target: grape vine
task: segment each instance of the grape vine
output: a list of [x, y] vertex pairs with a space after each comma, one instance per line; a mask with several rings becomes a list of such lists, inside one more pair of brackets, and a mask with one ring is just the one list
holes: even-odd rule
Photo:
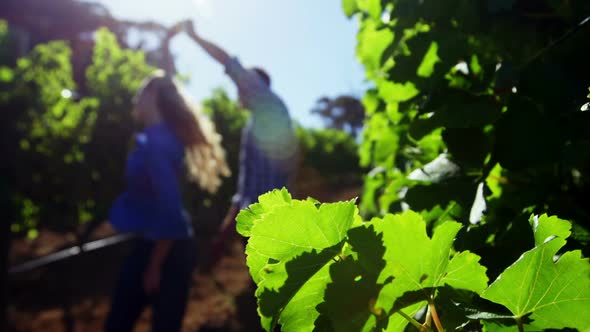
[[239, 234], [249, 238], [246, 250], [248, 267], [257, 287], [256, 295], [263, 327], [272, 332], [279, 324], [283, 331], [403, 331], [409, 323], [421, 331], [434, 329], [441, 331], [485, 326], [487, 332], [500, 330], [502, 326], [510, 326], [529, 331], [548, 329], [574, 328], [583, 331], [590, 328], [590, 299], [590, 261], [582, 256], [580, 250], [561, 251], [571, 234], [571, 223], [556, 217], [532, 216], [530, 220], [534, 245], [500, 274], [496, 280], [489, 285], [485, 267], [480, 262], [480, 256], [467, 250], [460, 251], [453, 245], [462, 226], [459, 222], [445, 221], [428, 234], [425, 220], [419, 213], [408, 211], [362, 222], [354, 201], [325, 204], [312, 200], [294, 200], [284, 188], [260, 196], [259, 201], [239, 213], [237, 227]]
[[492, 331], [512, 330], [527, 331], [570, 328], [583, 331], [590, 329], [587, 314], [590, 310], [590, 266], [587, 258], [590, 253], [589, 211], [586, 202], [590, 189], [590, 132], [586, 129], [590, 124], [587, 102], [590, 3], [586, 1], [470, 0], [342, 0], [344, 12], [359, 22], [357, 54], [372, 85], [362, 100], [367, 114], [359, 154], [361, 166], [368, 168], [357, 212], [354, 201], [329, 204], [292, 200], [284, 190], [270, 193], [239, 216], [238, 230], [249, 239], [247, 249], [249, 269], [258, 287], [257, 294], [263, 325], [269, 332], [279, 324], [283, 331], [402, 331], [410, 325], [422, 331], [465, 329]]

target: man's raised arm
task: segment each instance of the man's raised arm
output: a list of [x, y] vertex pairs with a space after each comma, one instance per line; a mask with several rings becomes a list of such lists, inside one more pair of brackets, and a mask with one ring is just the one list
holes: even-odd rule
[[184, 27], [188, 35], [197, 43], [212, 57], [218, 62], [223, 65], [227, 64], [231, 58], [228, 53], [221, 48], [215, 44], [202, 38], [197, 34], [195, 30], [192, 22], [189, 20], [184, 22]]

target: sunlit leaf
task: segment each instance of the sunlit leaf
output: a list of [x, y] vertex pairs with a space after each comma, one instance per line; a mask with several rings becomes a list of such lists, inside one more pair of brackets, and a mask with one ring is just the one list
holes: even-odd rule
[[381, 56], [385, 50], [394, 39], [394, 34], [388, 29], [378, 29], [376, 25], [373, 21], [365, 21], [363, 24], [358, 36], [357, 55], [366, 68], [369, 76], [375, 75], [381, 65]]
[[323, 291], [329, 281], [329, 266], [340, 251], [347, 233], [354, 221], [355, 206], [353, 202], [325, 204], [318, 208], [313, 201], [299, 201], [295, 200], [285, 203], [283, 194], [275, 191], [262, 197], [260, 203], [250, 210], [252, 215], [238, 219], [238, 228], [249, 229], [250, 236], [246, 250], [250, 270], [258, 284], [257, 295], [263, 325], [268, 331], [272, 331], [274, 325], [280, 323], [284, 331], [311, 331], [319, 314], [315, 308], [322, 300]]
[[358, 8], [368, 13], [375, 20], [379, 20], [381, 19], [382, 9], [381, 5], [382, 1], [380, 0], [356, 0]]
[[358, 9], [357, 0], [342, 0], [342, 5], [344, 13], [350, 18], [351, 17], [357, 12], [358, 12]]
[[535, 237], [535, 248], [524, 253], [519, 260], [509, 267], [483, 292], [482, 297], [505, 306], [512, 312], [518, 321], [529, 314], [532, 321], [531, 325], [525, 325], [525, 330], [534, 331], [551, 328], [558, 329], [569, 327], [584, 331], [590, 329], [590, 316], [585, 313], [590, 312], [590, 264], [587, 258], [582, 258], [580, 251], [569, 251], [557, 256], [559, 250], [566, 244], [566, 240], [570, 234], [571, 225], [566, 221], [553, 217], [544, 216], [531, 218]]
[[373, 227], [378, 234], [383, 234], [383, 240], [386, 250], [384, 256], [386, 266], [379, 276], [377, 282], [391, 281], [384, 286], [379, 295], [376, 306], [382, 308], [387, 312], [394, 308], [396, 301], [408, 292], [423, 291], [420, 299], [424, 301], [434, 296], [432, 289], [445, 285], [480, 293], [487, 287], [487, 278], [484, 267], [479, 264], [479, 256], [467, 251], [453, 254], [452, 245], [454, 238], [462, 225], [455, 222], [447, 222], [437, 227], [431, 239], [427, 234], [425, 222], [420, 215], [413, 212], [407, 212], [399, 215], [389, 215], [382, 219], [373, 220], [369, 227]]
[[417, 71], [417, 75], [421, 77], [430, 77], [434, 71], [434, 67], [440, 60], [437, 53], [438, 49], [438, 43], [432, 42], [421, 63]]

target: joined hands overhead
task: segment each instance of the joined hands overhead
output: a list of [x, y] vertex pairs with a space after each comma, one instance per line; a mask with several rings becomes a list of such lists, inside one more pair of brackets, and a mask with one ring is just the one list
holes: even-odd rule
[[167, 38], [171, 38], [182, 32], [186, 32], [188, 36], [192, 38], [196, 38], [198, 36], [195, 29], [193, 22], [189, 19], [185, 19], [176, 23], [167, 30]]

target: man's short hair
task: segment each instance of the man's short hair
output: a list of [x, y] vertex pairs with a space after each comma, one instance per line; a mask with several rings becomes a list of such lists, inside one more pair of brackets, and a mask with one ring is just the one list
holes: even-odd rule
[[253, 67], [252, 70], [258, 74], [267, 85], [268, 86], [270, 87], [271, 85], [271, 81], [270, 77], [266, 71], [258, 67]]

